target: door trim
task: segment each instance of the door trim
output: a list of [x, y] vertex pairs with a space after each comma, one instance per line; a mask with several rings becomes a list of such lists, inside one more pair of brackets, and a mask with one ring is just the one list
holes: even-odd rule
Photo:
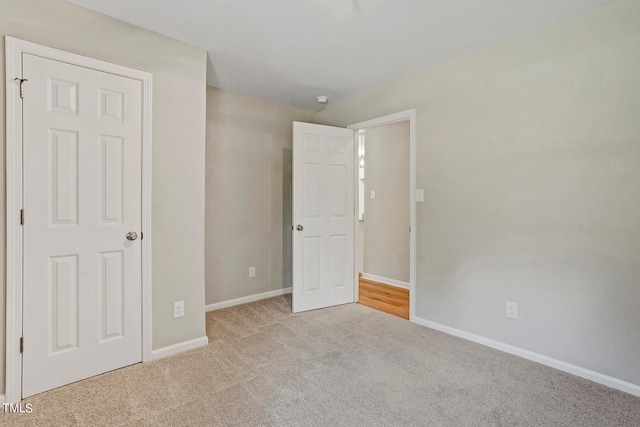
[[[417, 233], [416, 218], [416, 202], [415, 198], [416, 190], [416, 109], [411, 109], [361, 122], [347, 126], [347, 128], [357, 131], [389, 124], [396, 122], [409, 120], [410, 157], [409, 161], [410, 165], [410, 230], [410, 280], [409, 284], [410, 294], [410, 321], [415, 323], [416, 291], [416, 237]], [[355, 290], [354, 301], [358, 301], [359, 284], [357, 276], [355, 279]], [[355, 184], [357, 189], [358, 171], [357, 156], [355, 156], [354, 168], [356, 169], [355, 176]], [[358, 198], [356, 193], [355, 207], [357, 212], [359, 202]], [[355, 229], [358, 230], [358, 216], [356, 215], [355, 222]], [[357, 270], [355, 266], [355, 258], [354, 261], [354, 272]], [[357, 149], [356, 144], [354, 144], [354, 149]]]
[[[22, 78], [22, 55], [25, 53], [140, 81], [142, 86], [142, 214], [141, 220], [143, 237], [141, 258], [142, 266], [142, 319], [142, 361], [147, 362], [152, 361], [152, 302], [151, 249], [152, 245], [151, 220], [151, 198], [152, 98], [152, 74], [63, 51], [14, 38], [5, 35], [6, 87], [6, 282], [6, 370], [5, 402], [16, 403], [22, 399], [22, 359], [20, 351], [20, 339], [22, 335], [22, 298], [23, 234], [20, 222], [20, 211], [23, 207], [22, 106], [20, 95], [20, 83], [14, 78]], [[25, 92], [28, 93], [28, 82], [25, 82]]]

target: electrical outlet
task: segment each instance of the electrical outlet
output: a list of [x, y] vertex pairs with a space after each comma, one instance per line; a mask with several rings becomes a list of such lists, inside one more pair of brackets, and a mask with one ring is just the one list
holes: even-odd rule
[[518, 319], [518, 307], [517, 303], [513, 302], [506, 301], [506, 317], [509, 318]]
[[249, 267], [249, 278], [255, 278], [256, 276], [256, 270], [255, 266], [251, 266], [253, 267]]
[[184, 301], [178, 301], [174, 302], [174, 319], [177, 318], [182, 317], [186, 314], [185, 313]]

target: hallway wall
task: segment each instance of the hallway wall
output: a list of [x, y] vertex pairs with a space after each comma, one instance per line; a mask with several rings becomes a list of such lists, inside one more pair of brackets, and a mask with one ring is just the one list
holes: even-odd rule
[[[364, 254], [363, 263], [363, 272], [385, 278], [407, 283], [410, 281], [410, 254], [409, 227], [410, 223], [409, 140], [409, 121], [401, 121], [367, 129], [365, 133], [365, 168], [364, 191], [365, 211], [363, 232], [364, 236], [363, 247]], [[375, 190], [376, 198], [371, 200], [370, 192]]]

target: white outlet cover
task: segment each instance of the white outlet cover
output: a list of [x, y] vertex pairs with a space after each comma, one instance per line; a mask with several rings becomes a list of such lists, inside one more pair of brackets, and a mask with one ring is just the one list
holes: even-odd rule
[[505, 301], [505, 313], [506, 317], [514, 319], [518, 319], [518, 304], [514, 302]]
[[175, 302], [174, 303], [174, 318], [184, 317], [185, 313], [184, 306], [184, 301], [177, 301]]
[[372, 190], [370, 193], [370, 197], [371, 199], [375, 199], [376, 198], [376, 194], [375, 190]]

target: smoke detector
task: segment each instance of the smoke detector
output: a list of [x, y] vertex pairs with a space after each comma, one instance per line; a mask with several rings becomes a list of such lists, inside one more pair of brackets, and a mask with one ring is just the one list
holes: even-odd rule
[[317, 96], [317, 102], [321, 104], [327, 104], [328, 102], [328, 97], [326, 96]]

